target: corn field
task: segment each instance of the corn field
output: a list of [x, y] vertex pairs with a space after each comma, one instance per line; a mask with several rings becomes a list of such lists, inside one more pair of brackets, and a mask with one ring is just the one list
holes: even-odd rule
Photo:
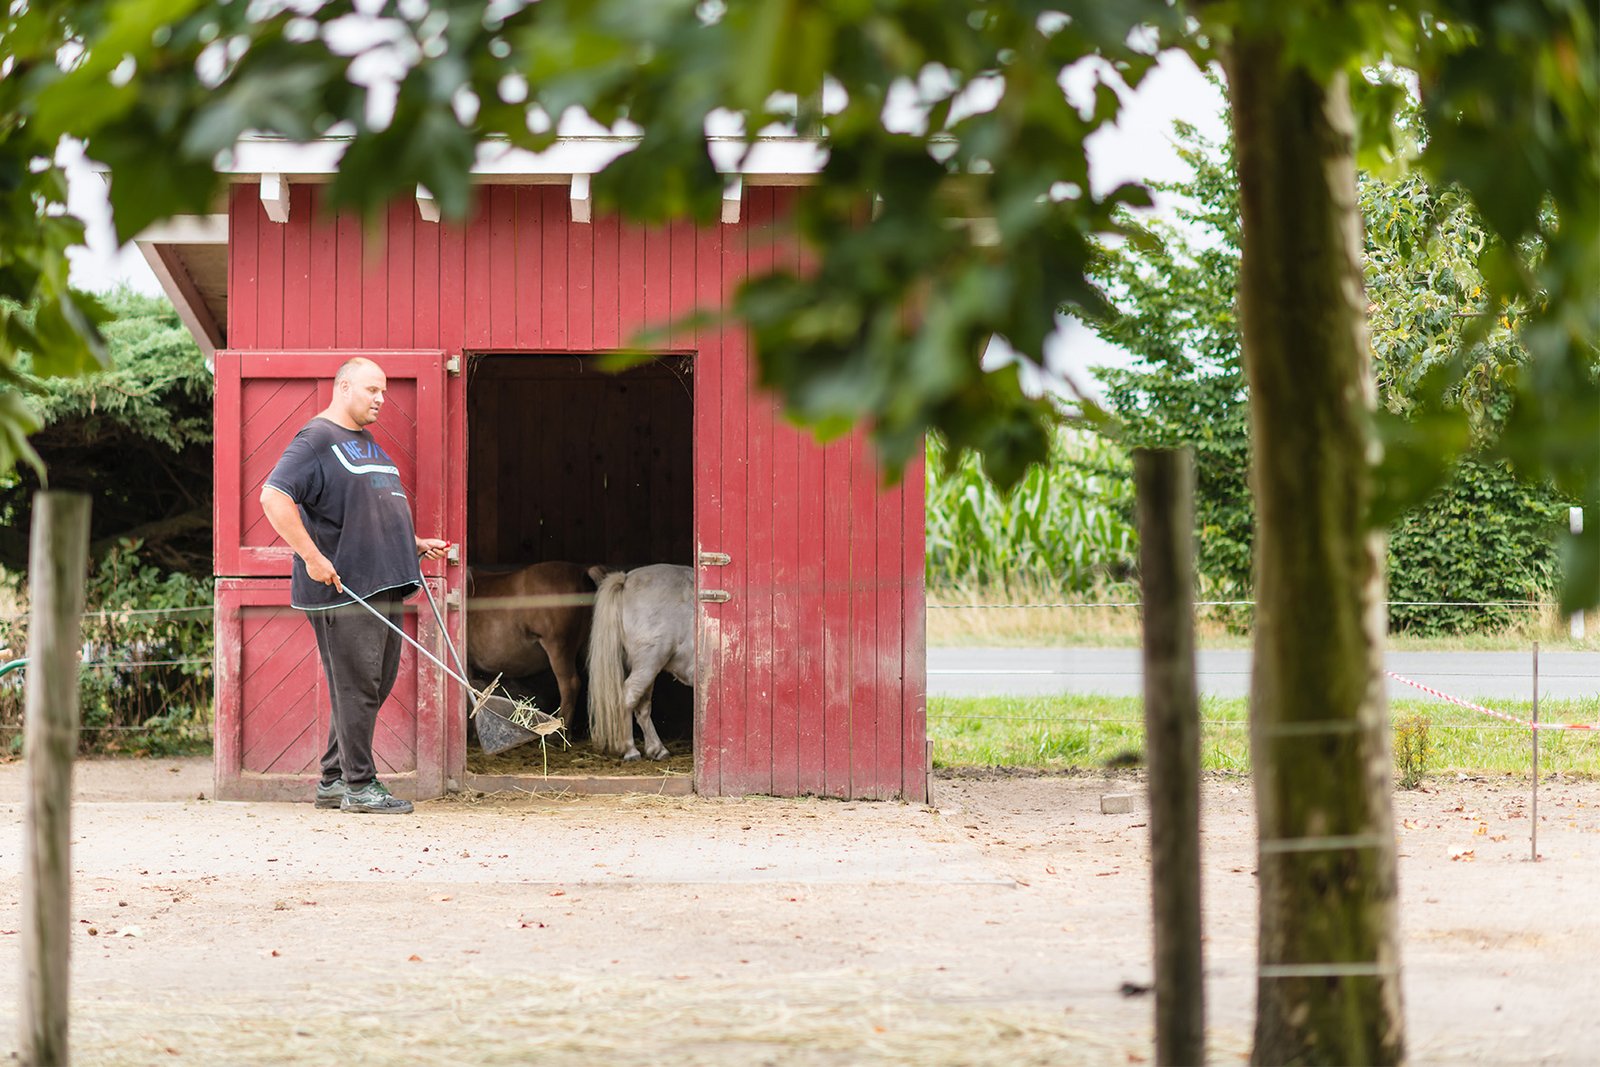
[[1032, 467], [1021, 484], [1009, 495], [1001, 495], [983, 475], [975, 457], [968, 455], [947, 471], [943, 443], [931, 437], [927, 448], [926, 575], [930, 588], [960, 588], [999, 591], [1023, 589], [1048, 590], [1060, 594], [1089, 592], [1130, 573], [1138, 544], [1132, 522], [1134, 489], [1129, 459], [1118, 446], [1086, 431], [1059, 427], [1049, 463]]

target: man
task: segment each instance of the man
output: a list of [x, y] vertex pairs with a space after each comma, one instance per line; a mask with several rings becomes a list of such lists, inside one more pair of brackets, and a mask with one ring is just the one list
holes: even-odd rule
[[366, 428], [377, 420], [385, 399], [386, 375], [374, 361], [356, 356], [337, 370], [330, 405], [297, 433], [266, 480], [260, 499], [267, 520], [295, 552], [290, 604], [305, 612], [315, 635], [328, 686], [331, 708], [329, 741], [322, 762], [314, 806], [363, 813], [404, 814], [413, 811], [412, 803], [395, 797], [377, 780], [372, 750], [378, 713], [397, 677], [402, 637], [354, 600], [355, 593], [399, 626], [403, 601], [420, 588], [419, 558], [438, 558], [448, 547], [448, 541], [416, 537], [408, 501], [393, 463]]

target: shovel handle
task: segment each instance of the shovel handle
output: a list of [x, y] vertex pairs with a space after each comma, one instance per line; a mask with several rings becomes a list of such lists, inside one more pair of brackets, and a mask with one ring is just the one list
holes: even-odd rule
[[425, 657], [443, 670], [448, 675], [472, 691], [470, 684], [467, 679], [457, 673], [385, 615], [372, 606], [367, 600], [346, 587], [345, 592], [372, 614], [414, 647]]

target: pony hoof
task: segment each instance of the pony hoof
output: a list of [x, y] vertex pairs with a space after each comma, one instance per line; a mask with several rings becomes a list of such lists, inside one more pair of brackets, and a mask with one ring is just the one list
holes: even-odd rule
[[638, 762], [642, 757], [636, 749], [625, 754], [622, 758], [624, 762]]
[[668, 759], [670, 755], [669, 751], [663, 747], [659, 752], [653, 752], [649, 754], [651, 759], [657, 761], [662, 761]]

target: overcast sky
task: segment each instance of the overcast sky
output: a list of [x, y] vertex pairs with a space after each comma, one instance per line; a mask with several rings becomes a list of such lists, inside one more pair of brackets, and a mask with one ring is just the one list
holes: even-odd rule
[[[1131, 179], [1177, 180], [1187, 176], [1172, 144], [1172, 122], [1178, 118], [1190, 122], [1209, 138], [1220, 139], [1222, 132], [1222, 98], [1185, 56], [1169, 53], [1130, 98], [1116, 127], [1096, 135], [1090, 142], [1092, 183], [1099, 193]], [[160, 293], [160, 286], [139, 253], [130, 245], [117, 250], [112, 235], [103, 181], [81, 164], [81, 151], [64, 148], [70, 179], [69, 208], [88, 224], [88, 248], [72, 253], [73, 284], [97, 292], [125, 283], [143, 292]], [[1046, 352], [1051, 365], [1093, 389], [1086, 369], [1099, 364], [1122, 362], [1121, 353], [1079, 327], [1068, 326], [1056, 333]]]

